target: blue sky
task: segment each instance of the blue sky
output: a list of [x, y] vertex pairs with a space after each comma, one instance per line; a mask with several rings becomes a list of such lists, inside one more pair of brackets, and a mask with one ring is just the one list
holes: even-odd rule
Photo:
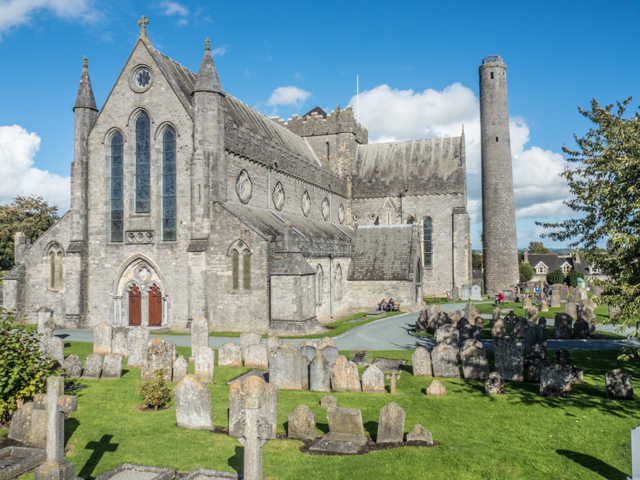
[[[640, 3], [632, 1], [604, 2], [401, 1], [297, 2], [248, 1], [232, 3], [213, 1], [182, 1], [0, 0], [0, 177], [0, 204], [9, 203], [15, 195], [39, 194], [65, 211], [69, 204], [69, 174], [73, 151], [73, 105], [80, 77], [83, 55], [87, 55], [97, 104], [100, 109], [139, 36], [137, 21], [143, 13], [149, 18], [148, 37], [156, 48], [197, 73], [201, 61], [205, 37], [209, 37], [223, 89], [265, 114], [288, 118], [295, 113], [303, 114], [318, 104], [327, 110], [355, 103], [356, 75], [360, 78], [360, 120], [370, 133], [370, 141], [389, 141], [459, 135], [463, 123], [467, 139], [468, 190], [473, 246], [480, 249], [481, 216], [479, 155], [478, 66], [486, 55], [501, 54], [508, 68], [508, 87], [519, 248], [539, 238], [540, 229], [533, 222], [566, 218], [573, 215], [561, 202], [569, 196], [565, 181], [556, 176], [566, 165], [561, 145], [573, 146], [573, 133], [583, 135], [591, 125], [577, 113], [577, 104], [587, 108], [593, 96], [604, 105], [634, 95], [633, 105], [640, 105], [639, 36], [637, 26]], [[546, 239], [547, 246], [559, 246]]]

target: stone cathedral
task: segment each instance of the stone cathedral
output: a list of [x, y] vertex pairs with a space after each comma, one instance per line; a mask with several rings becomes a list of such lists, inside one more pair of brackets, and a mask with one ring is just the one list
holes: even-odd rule
[[207, 42], [202, 63], [197, 74], [156, 50], [147, 38], [143, 16], [140, 37], [101, 110], [96, 106], [85, 58], [74, 108], [74, 157], [71, 167], [71, 208], [58, 222], [32, 244], [21, 234], [16, 234], [15, 268], [4, 277], [4, 305], [33, 322], [44, 311], [56, 324], [69, 328], [88, 328], [105, 321], [117, 327], [138, 325], [184, 331], [195, 317], [206, 317], [212, 331], [236, 331], [309, 333], [318, 330], [321, 324], [354, 311], [371, 310], [383, 298], [393, 297], [405, 312], [421, 308], [423, 295], [441, 295], [471, 284], [471, 248], [467, 200], [464, 132], [460, 137], [389, 143], [368, 144], [368, 131], [357, 122], [350, 108], [325, 113], [320, 107], [286, 122], [260, 113], [223, 90]]

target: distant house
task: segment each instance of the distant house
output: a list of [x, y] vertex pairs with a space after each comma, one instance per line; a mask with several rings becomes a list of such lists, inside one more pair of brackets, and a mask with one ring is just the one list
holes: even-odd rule
[[605, 279], [606, 277], [601, 271], [588, 264], [580, 255], [579, 252], [571, 253], [529, 254], [526, 248], [520, 256], [520, 260], [525, 263], [529, 263], [534, 268], [534, 276], [530, 281], [537, 282], [542, 279], [546, 279], [547, 274], [558, 269], [562, 271], [566, 277], [572, 269], [584, 275], [586, 281], [590, 278]]

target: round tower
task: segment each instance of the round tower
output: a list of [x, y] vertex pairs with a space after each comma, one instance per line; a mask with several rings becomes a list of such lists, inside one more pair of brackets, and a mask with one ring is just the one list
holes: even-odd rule
[[486, 293], [493, 294], [516, 285], [519, 277], [512, 168], [510, 144], [509, 122], [506, 77], [506, 66], [500, 56], [488, 56], [483, 60], [479, 70], [480, 94], [481, 148], [484, 276]]

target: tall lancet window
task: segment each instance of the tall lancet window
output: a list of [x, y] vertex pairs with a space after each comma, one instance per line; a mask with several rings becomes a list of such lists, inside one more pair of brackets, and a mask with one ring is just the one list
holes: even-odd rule
[[110, 154], [111, 158], [110, 201], [110, 240], [113, 242], [123, 242], [123, 147], [123, 138], [121, 132], [116, 132], [111, 138], [111, 150]]
[[150, 121], [148, 115], [143, 112], [136, 118], [135, 129], [136, 142], [135, 149], [135, 213], [150, 213]]
[[162, 176], [162, 228], [163, 240], [168, 241], [172, 241], [176, 240], [177, 232], [176, 190], [176, 134], [174, 128], [170, 127], [165, 130], [163, 137], [163, 153]]
[[423, 226], [423, 235], [424, 257], [424, 264], [425, 268], [432, 268], [432, 219], [428, 217], [424, 219]]

